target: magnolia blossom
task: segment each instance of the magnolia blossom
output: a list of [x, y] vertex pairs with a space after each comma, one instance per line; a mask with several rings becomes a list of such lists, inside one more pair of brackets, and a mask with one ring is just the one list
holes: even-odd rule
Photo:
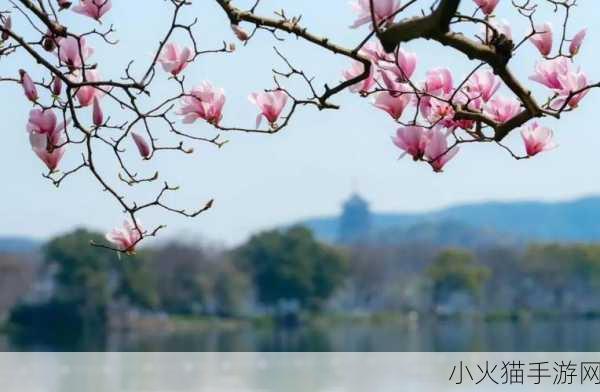
[[25, 95], [30, 101], [35, 102], [38, 100], [39, 96], [35, 85], [28, 73], [23, 70], [19, 71], [21, 78], [21, 83], [24, 90]]
[[[462, 90], [457, 92], [452, 102], [453, 104], [458, 106], [469, 111], [481, 114], [484, 102], [479, 95], [476, 96], [480, 98], [473, 98]], [[461, 119], [447, 118], [441, 124], [452, 130], [458, 128], [466, 130], [472, 129], [476, 122], [473, 120], [465, 119]]]
[[158, 59], [165, 71], [170, 73], [174, 76], [176, 76], [186, 68], [189, 62], [193, 59], [194, 55], [189, 47], [182, 48], [176, 43], [168, 43], [163, 48]]
[[429, 96], [425, 96], [420, 99], [419, 108], [422, 114], [432, 125], [437, 124], [449, 127], [453, 126], [453, 120], [455, 112], [451, 104], [446, 100], [450, 96], [435, 97]]
[[492, 71], [486, 70], [483, 71], [479, 71], [472, 75], [466, 83], [465, 85], [465, 89], [469, 97], [473, 99], [481, 98], [484, 102], [488, 102], [497, 91], [501, 84], [500, 78], [495, 75]]
[[559, 79], [559, 75], [563, 75], [574, 72], [572, 64], [567, 58], [560, 57], [550, 60], [545, 60], [537, 63], [535, 67], [535, 73], [528, 79], [530, 79], [544, 85], [549, 88], [556, 90], [561, 90], [562, 85]]
[[499, 123], [504, 123], [510, 120], [514, 117], [521, 112], [521, 103], [517, 99], [498, 96], [490, 100], [484, 109], [486, 115], [493, 119], [495, 121]]
[[[350, 3], [353, 9], [357, 13], [358, 17], [350, 27], [352, 28], [356, 28], [366, 24], [371, 24], [374, 18], [377, 24], [383, 23], [387, 25], [393, 23], [394, 13], [400, 9], [400, 2], [397, 0], [357, 0]], [[371, 13], [371, 1], [373, 1], [373, 16]]]
[[560, 96], [551, 103], [551, 107], [557, 110], [562, 108], [565, 104], [566, 100], [569, 99], [568, 105], [573, 108], [577, 107], [580, 101], [587, 95], [588, 79], [586, 74], [577, 67], [574, 66], [569, 59], [561, 57], [551, 60], [547, 60], [536, 64], [534, 75], [529, 78], [555, 91]]
[[395, 137], [392, 138], [393, 143], [404, 152], [401, 157], [407, 154], [411, 155], [414, 160], [419, 160], [424, 156], [429, 140], [429, 132], [424, 128], [416, 126], [406, 126], [398, 129]]
[[585, 39], [587, 33], [587, 29], [584, 28], [575, 35], [570, 44], [569, 49], [571, 55], [574, 56], [579, 53], [582, 44], [584, 39]]
[[499, 0], [474, 0], [474, 1], [477, 5], [483, 12], [483, 13], [487, 15], [491, 15], [494, 11], [499, 2]]
[[376, 64], [382, 61], [394, 62], [394, 55], [386, 52], [383, 47], [379, 40], [372, 40], [367, 43], [360, 49], [359, 53], [364, 56], [368, 57], [372, 62]]
[[[505, 19], [498, 20], [494, 19], [488, 22], [496, 31], [497, 35], [498, 34], [504, 35], [507, 39], [512, 40], [512, 30], [509, 22]], [[482, 35], [486, 44], [491, 44], [493, 39], [495, 35], [493, 30], [486, 24], [482, 24]]]
[[55, 171], [65, 152], [65, 146], [63, 145], [66, 141], [66, 137], [64, 133], [65, 123], [58, 124], [56, 116], [53, 111], [49, 109], [45, 110], [35, 109], [30, 112], [27, 128], [29, 135], [30, 143], [35, 154], [45, 163], [49, 170]]
[[33, 132], [41, 134], [49, 134], [55, 132], [57, 125], [57, 119], [56, 115], [52, 110], [48, 109], [44, 110], [40, 109], [32, 109], [29, 114], [29, 119], [27, 124], [27, 128], [28, 132]]
[[287, 103], [288, 97], [287, 93], [282, 90], [276, 90], [278, 91], [253, 93], [248, 97], [251, 102], [259, 107], [262, 112], [258, 114], [256, 122], [256, 127], [259, 127], [263, 117], [274, 127], [281, 114], [283, 109]]
[[[80, 105], [86, 107], [92, 104], [95, 98], [102, 98], [105, 93], [100, 89], [90, 85], [86, 85], [79, 88], [76, 93], [76, 96]], [[101, 80], [101, 76], [97, 70], [89, 70], [85, 72], [87, 82], [97, 82]], [[71, 78], [76, 82], [82, 82], [84, 78], [78, 77], [80, 78], [74, 77], [76, 78]]]
[[105, 238], [119, 250], [131, 254], [135, 253], [135, 247], [143, 238], [143, 230], [138, 222], [137, 227], [134, 224], [127, 220], [125, 220], [122, 226], [114, 228], [112, 231], [106, 234]]
[[151, 154], [151, 149], [150, 145], [146, 142], [145, 138], [138, 134], [132, 131], [131, 135], [142, 158], [149, 158]]
[[572, 108], [576, 108], [581, 100], [586, 96], [589, 91], [587, 88], [588, 86], [588, 80], [586, 74], [580, 71], [576, 72], [569, 72], [558, 76], [561, 86], [559, 92], [560, 96], [557, 100], [553, 101], [552, 105], [555, 109], [557, 106], [562, 107], [567, 99], [569, 99], [568, 105]]
[[182, 98], [182, 106], [177, 114], [184, 116], [183, 123], [192, 123], [200, 118], [212, 124], [218, 125], [222, 118], [223, 114], [223, 108], [226, 100], [223, 88], [216, 88], [210, 83], [206, 81], [199, 86], [193, 89], [189, 94]]
[[59, 59], [72, 69], [81, 68], [83, 63], [94, 53], [94, 49], [88, 46], [85, 38], [83, 37], [78, 39], [69, 35], [67, 38], [63, 38], [58, 41], [58, 51]]
[[441, 172], [443, 168], [458, 152], [459, 148], [455, 146], [449, 149], [447, 137], [440, 129], [433, 129], [429, 135], [429, 140], [425, 149], [425, 155], [429, 160], [435, 172]]
[[438, 93], [449, 94], [453, 89], [453, 78], [451, 73], [449, 69], [445, 68], [437, 68], [431, 70], [426, 73], [426, 80], [424, 84], [424, 89], [427, 93], [432, 94], [440, 94]]
[[553, 31], [552, 26], [549, 22], [544, 24], [535, 26], [535, 32], [530, 38], [530, 40], [536, 47], [543, 56], [548, 56], [552, 50], [553, 42]]
[[31, 147], [34, 152], [44, 163], [50, 171], [55, 171], [63, 157], [65, 152], [65, 148], [64, 144], [66, 140], [64, 132], [60, 131], [61, 132], [54, 133], [50, 135], [45, 135], [34, 133], [29, 133]]
[[[351, 92], [358, 93], [365, 93], [372, 89], [375, 84], [374, 73], [373, 69], [374, 67], [372, 64], [368, 77], [360, 82], [356, 83], [349, 88]], [[343, 77], [347, 80], [351, 80], [363, 74], [365, 69], [364, 64], [358, 61], [355, 61], [350, 69], [343, 71]]]
[[77, 13], [87, 16], [96, 20], [98, 20], [112, 8], [111, 0], [80, 0], [80, 3], [73, 7], [72, 10]]
[[413, 96], [409, 93], [391, 94], [388, 92], [382, 92], [377, 94], [373, 104], [376, 107], [387, 112], [394, 120], [398, 120], [402, 115], [407, 106], [412, 102]]
[[553, 133], [551, 129], [545, 127], [541, 127], [537, 122], [534, 122], [521, 130], [521, 135], [525, 144], [526, 154], [531, 157], [541, 152], [555, 148], [556, 146], [553, 140]]
[[398, 56], [390, 61], [380, 63], [382, 80], [389, 90], [397, 90], [397, 84], [407, 82], [413, 75], [416, 69], [418, 59], [416, 54], [399, 49], [397, 52]]

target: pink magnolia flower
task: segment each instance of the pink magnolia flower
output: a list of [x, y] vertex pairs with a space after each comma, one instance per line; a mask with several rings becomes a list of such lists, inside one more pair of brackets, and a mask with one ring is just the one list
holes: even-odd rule
[[101, 17], [109, 11], [112, 7], [111, 0], [80, 0], [80, 3], [71, 9], [75, 12], [84, 15], [99, 21]]
[[40, 109], [32, 109], [29, 114], [29, 119], [27, 124], [27, 128], [28, 132], [34, 132], [40, 134], [50, 134], [56, 131], [57, 125], [57, 118], [55, 114], [52, 110], [48, 109], [44, 110]]
[[231, 24], [231, 28], [233, 32], [240, 41], [247, 41], [249, 38], [249, 34], [241, 27], [237, 24]]
[[[455, 96], [452, 103], [462, 108], [462, 109], [466, 109], [472, 112], [481, 113], [484, 102], [480, 95], [476, 95], [476, 99], [472, 97], [463, 91], [459, 91]], [[453, 117], [451, 118], [447, 118], [440, 124], [452, 130], [459, 128], [466, 130], [472, 129], [475, 125], [475, 121], [466, 119], [462, 119], [458, 120]]]
[[473, 99], [481, 98], [484, 102], [488, 102], [497, 91], [501, 84], [500, 78], [498, 78], [492, 71], [487, 70], [483, 71], [479, 71], [472, 75], [466, 83], [465, 85], [465, 89], [469, 97]]
[[134, 224], [127, 220], [125, 220], [122, 226], [115, 228], [106, 234], [105, 238], [119, 250], [126, 253], [131, 254], [135, 253], [135, 246], [143, 239], [143, 230], [140, 224], [138, 222], [137, 229]]
[[149, 158], [151, 154], [151, 148], [150, 146], [145, 139], [145, 138], [138, 134], [132, 131], [131, 135], [142, 158]]
[[564, 75], [573, 72], [573, 67], [569, 59], [563, 57], [559, 57], [551, 60], [545, 60], [537, 63], [535, 67], [535, 74], [530, 77], [530, 79], [544, 85], [549, 88], [556, 90], [561, 90], [562, 85], [559, 79], [559, 75]]
[[438, 93], [449, 94], [453, 89], [453, 78], [451, 73], [449, 69], [445, 68], [438, 68], [430, 70], [426, 74], [426, 79], [424, 89], [427, 93], [432, 94], [440, 94]]
[[584, 39], [585, 39], [587, 33], [587, 29], [584, 28], [575, 35], [570, 44], [569, 50], [571, 55], [574, 56], [579, 53], [582, 44]]
[[[82, 107], [86, 107], [92, 104], [96, 97], [100, 99], [104, 96], [105, 92], [93, 86], [88, 85], [84, 85], [77, 90], [76, 95], [79, 103]], [[101, 76], [97, 70], [87, 70], [85, 74], [87, 82], [97, 82], [101, 80]], [[78, 78], [74, 78], [76, 82], [81, 82], [84, 80], [80, 77]]]
[[580, 71], [578, 72], [569, 72], [565, 74], [558, 75], [561, 86], [559, 93], [561, 96], [551, 104], [554, 108], [558, 105], [563, 106], [565, 101], [569, 99], [568, 105], [572, 108], [576, 108], [589, 91], [585, 88], [588, 87], [588, 80], [586, 74]]
[[[498, 19], [493, 19], [488, 22], [489, 26], [490, 25], [496, 30], [496, 34], [504, 35], [507, 39], [512, 40], [512, 31], [511, 27], [509, 23], [506, 19], [496, 20]], [[485, 44], [491, 44], [493, 39], [495, 36], [494, 32], [488, 25], [482, 24], [481, 27], [481, 33]]]
[[67, 38], [63, 38], [58, 41], [58, 51], [59, 59], [67, 65], [71, 69], [81, 68], [83, 63], [94, 53], [94, 49], [88, 46], [85, 38], [83, 37], [77, 39], [69, 35]]
[[52, 172], [56, 169], [64, 154], [65, 148], [64, 144], [66, 140], [64, 132], [65, 127], [64, 123], [57, 124], [57, 118], [53, 111], [49, 109], [45, 110], [37, 109], [30, 111], [30, 115], [27, 127], [32, 148], [35, 153], [46, 165]]
[[399, 1], [395, 0], [373, 0], [373, 17], [371, 14], [371, 0], [358, 0], [351, 2], [352, 9], [358, 14], [358, 17], [350, 27], [354, 29], [366, 24], [371, 24], [373, 19], [379, 24], [385, 22], [386, 25], [393, 23], [393, 15], [400, 7]]
[[[372, 64], [369, 75], [367, 78], [360, 82], [353, 85], [349, 88], [351, 92], [358, 93], [365, 93], [372, 89], [375, 85], [374, 72], [374, 65]], [[358, 61], [355, 61], [350, 69], [344, 71], [343, 76], [346, 80], [350, 80], [355, 78], [363, 74], [364, 70], [364, 64]]]
[[38, 100], [39, 96], [35, 85], [33, 81], [26, 71], [22, 70], [19, 71], [21, 78], [21, 83], [24, 90], [25, 95], [30, 101], [35, 102]]
[[446, 97], [442, 97], [422, 96], [419, 103], [419, 108], [422, 114], [432, 125], [437, 124], [451, 127], [455, 112], [451, 104], [446, 101]]
[[401, 157], [407, 154], [411, 155], [415, 161], [420, 159], [424, 156], [429, 140], [429, 132], [424, 128], [416, 126], [406, 126], [398, 129], [395, 137], [392, 138], [393, 143], [404, 152]]
[[104, 115], [102, 109], [100, 105], [99, 99], [96, 95], [93, 100], [93, 110], [92, 114], [93, 122], [96, 127], [101, 127], [104, 121]]
[[431, 131], [425, 152], [425, 156], [430, 160], [430, 163], [435, 172], [441, 172], [446, 164], [459, 152], [459, 148], [456, 146], [449, 149], [447, 137], [440, 129], [435, 129]]
[[282, 90], [276, 90], [278, 91], [253, 93], [249, 97], [250, 102], [258, 106], [261, 111], [257, 117], [256, 126], [258, 128], [263, 117], [267, 120], [272, 127], [276, 127], [276, 123], [280, 116], [288, 100], [288, 95]]
[[189, 62], [193, 59], [194, 55], [189, 47], [182, 48], [176, 43], [168, 43], [162, 50], [158, 59], [165, 71], [170, 73], [174, 76], [176, 76], [186, 68]]
[[380, 41], [377, 40], [367, 42], [360, 50], [359, 53], [364, 56], [368, 57], [372, 62], [376, 64], [382, 61], [388, 61], [392, 62], [394, 57], [393, 54], [386, 53]]
[[418, 59], [416, 54], [399, 49], [397, 59], [394, 58], [390, 61], [379, 63], [382, 69], [381, 74], [384, 83], [389, 90], [397, 90], [397, 84], [407, 82], [413, 75], [416, 69]]
[[474, 1], [484, 14], [489, 15], [491, 15], [494, 11], [499, 2], [499, 0], [474, 0]]
[[45, 135], [32, 132], [29, 134], [30, 142], [32, 149], [41, 161], [42, 160], [50, 171], [55, 171], [63, 157], [65, 152], [65, 146], [63, 145], [66, 141], [64, 132], [60, 131], [49, 135]]
[[521, 130], [521, 135], [525, 144], [526, 154], [531, 157], [541, 152], [553, 149], [556, 145], [553, 140], [553, 133], [551, 129], [545, 127], [541, 127], [536, 121]]
[[387, 112], [393, 119], [398, 120], [402, 115], [407, 106], [412, 102], [412, 95], [409, 93], [391, 94], [388, 92], [382, 92], [378, 93], [373, 104], [376, 107]]
[[61, 94], [62, 90], [62, 79], [58, 77], [54, 76], [53, 81], [52, 88], [52, 92], [55, 96], [59, 96]]
[[530, 40], [536, 47], [543, 56], [548, 56], [552, 50], [553, 42], [553, 31], [552, 26], [549, 22], [544, 24], [535, 26], [535, 32], [530, 38]]
[[182, 98], [182, 107], [177, 113], [184, 116], [183, 123], [192, 123], [200, 118], [212, 124], [218, 125], [222, 118], [223, 114], [223, 108], [226, 100], [224, 90], [220, 88], [216, 88], [206, 81], [199, 86], [193, 89], [190, 94]]
[[522, 111], [520, 102], [514, 98], [510, 98], [498, 96], [490, 100], [484, 109], [485, 114], [489, 117], [495, 121], [499, 123], [505, 123], [513, 118]]
[[576, 93], [569, 101], [568, 105], [573, 108], [577, 107], [579, 103], [587, 94], [588, 90], [583, 91], [588, 85], [588, 80], [587, 75], [578, 68], [573, 65], [569, 59], [562, 57], [546, 61], [536, 64], [535, 73], [530, 79], [542, 84], [558, 93], [560, 97], [556, 99], [551, 103], [551, 107], [557, 110], [563, 107], [570, 95]]

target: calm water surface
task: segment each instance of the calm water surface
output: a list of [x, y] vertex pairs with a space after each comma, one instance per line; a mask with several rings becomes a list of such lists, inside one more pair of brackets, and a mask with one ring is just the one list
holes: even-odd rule
[[35, 339], [20, 337], [5, 337], [3, 347], [5, 351], [183, 351], [277, 351], [380, 351], [384, 352], [407, 351], [447, 352], [466, 351], [514, 352], [531, 351], [562, 351], [575, 352], [600, 351], [600, 320], [566, 320], [518, 322], [504, 321], [500, 322], [454, 321], [433, 321], [410, 323], [389, 322], [375, 323], [337, 323], [333, 325], [286, 328], [231, 327], [227, 328], [210, 327], [195, 331], [160, 333], [138, 333], [116, 334], [104, 338], [86, 339], [76, 342], [66, 336], [59, 342], [39, 341]]

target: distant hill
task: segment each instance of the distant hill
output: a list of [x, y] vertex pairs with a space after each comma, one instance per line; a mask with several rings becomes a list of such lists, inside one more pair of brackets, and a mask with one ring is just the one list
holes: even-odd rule
[[[420, 213], [371, 213], [369, 237], [384, 242], [413, 240], [420, 241], [428, 238], [437, 243], [461, 244], [465, 242], [484, 243], [496, 242], [507, 243], [519, 243], [536, 241], [583, 242], [600, 242], [600, 197], [588, 197], [572, 201], [558, 202], [492, 202], [460, 205], [435, 211]], [[329, 242], [337, 242], [339, 230], [339, 217], [322, 217], [300, 222], [313, 230], [319, 239]]]
[[34, 251], [40, 247], [41, 243], [38, 241], [32, 239], [21, 237], [0, 237], [0, 253], [21, 253]]

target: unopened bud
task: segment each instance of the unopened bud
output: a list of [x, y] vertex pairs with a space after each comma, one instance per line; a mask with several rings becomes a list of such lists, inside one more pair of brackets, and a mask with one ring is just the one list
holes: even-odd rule
[[60, 9], [68, 9], [71, 5], [72, 4], [70, 0], [58, 0], [58, 4]]
[[6, 17], [3, 28], [4, 28], [1, 35], [2, 40], [4, 41], [10, 38], [10, 36], [7, 30], [11, 30], [12, 28], [12, 21], [10, 15]]
[[56, 44], [54, 38], [53, 38], [49, 35], [45, 35], [43, 41], [43, 46], [46, 51], [51, 52], [55, 50], [56, 48]]
[[231, 24], [231, 28], [234, 33], [239, 40], [242, 41], [247, 41], [249, 38], [249, 34], [242, 28], [238, 25], [236, 24]]

